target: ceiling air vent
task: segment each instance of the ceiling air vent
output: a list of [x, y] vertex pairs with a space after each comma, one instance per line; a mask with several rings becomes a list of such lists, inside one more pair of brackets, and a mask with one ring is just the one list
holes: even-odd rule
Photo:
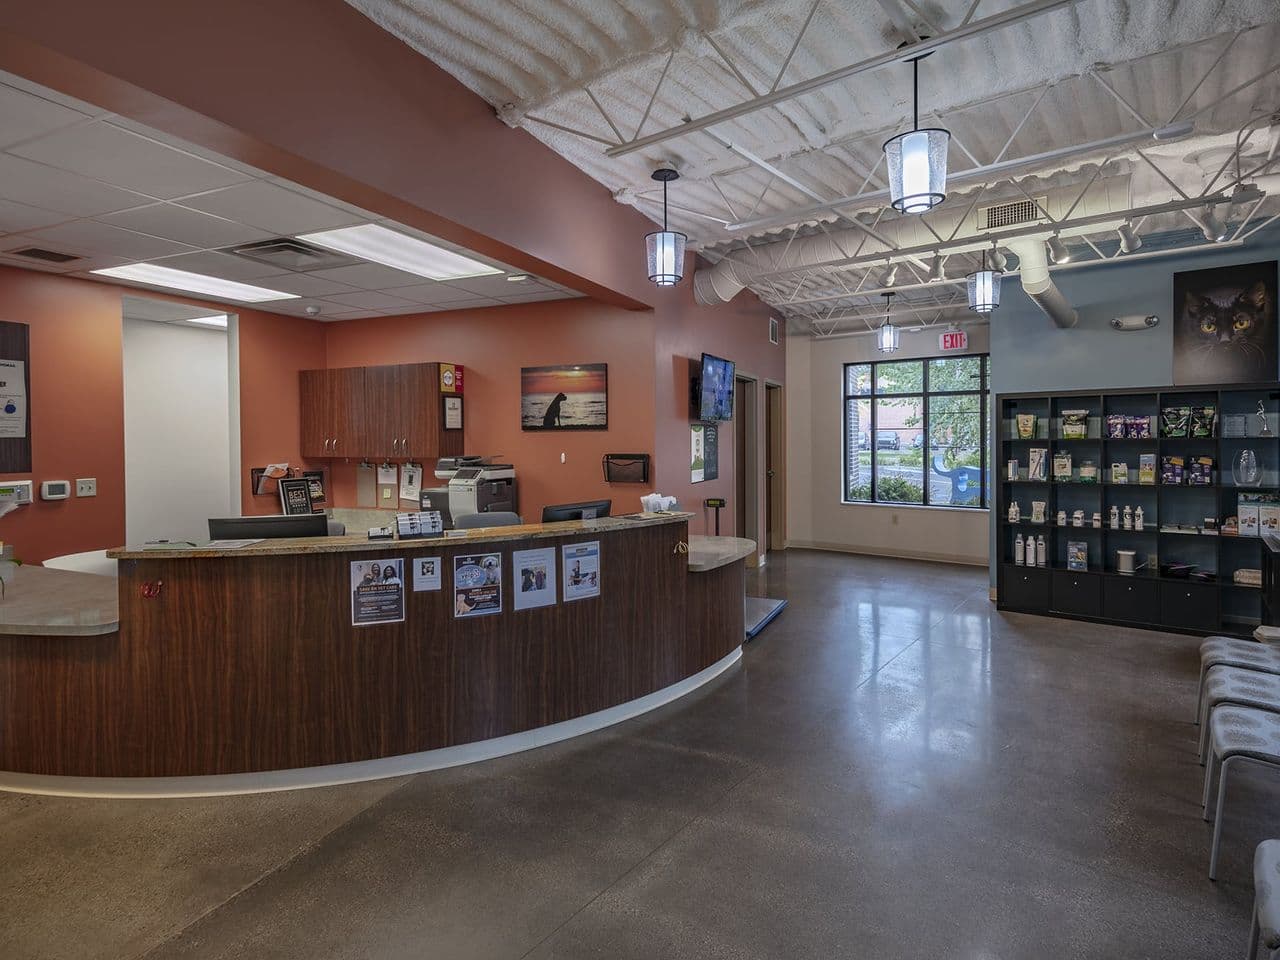
[[285, 271], [296, 272], [305, 272], [363, 264], [365, 261], [332, 251], [317, 247], [293, 238], [283, 237], [226, 248], [223, 252]]
[[977, 213], [977, 230], [988, 230], [1037, 222], [1045, 218], [1040, 207], [1047, 207], [1047, 197], [1039, 197], [1034, 200], [1030, 199], [1015, 200], [978, 208]]
[[80, 259], [82, 257], [34, 247], [9, 251], [9, 255], [24, 257], [51, 263], [65, 263]]

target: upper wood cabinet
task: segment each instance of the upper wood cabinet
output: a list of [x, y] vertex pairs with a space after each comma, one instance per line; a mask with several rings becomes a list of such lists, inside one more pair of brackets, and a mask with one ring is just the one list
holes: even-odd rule
[[366, 457], [373, 459], [420, 460], [462, 453], [462, 431], [443, 431], [438, 362], [409, 364], [302, 371], [300, 381], [302, 455], [309, 458]]

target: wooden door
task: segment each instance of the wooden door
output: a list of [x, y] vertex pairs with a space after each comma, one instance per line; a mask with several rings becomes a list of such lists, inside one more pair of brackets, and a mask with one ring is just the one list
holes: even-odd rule
[[767, 550], [785, 549], [786, 503], [784, 408], [783, 387], [768, 383], [766, 390], [766, 499]]
[[300, 445], [302, 456], [309, 458], [326, 458], [334, 455], [331, 445], [334, 436], [333, 427], [332, 402], [328, 370], [300, 370], [300, 414], [301, 432]]
[[344, 458], [354, 458], [373, 455], [370, 451], [367, 427], [367, 404], [365, 386], [365, 367], [333, 368], [328, 373], [333, 435], [332, 452], [328, 455]]
[[441, 410], [439, 396], [438, 365], [434, 363], [418, 363], [399, 366], [398, 386], [404, 415], [401, 429], [403, 456], [416, 460], [434, 459], [440, 455]]
[[401, 367], [392, 365], [364, 367], [364, 433], [366, 449], [364, 455], [375, 458], [400, 459], [405, 456], [401, 451], [401, 443], [406, 412], [402, 410]]

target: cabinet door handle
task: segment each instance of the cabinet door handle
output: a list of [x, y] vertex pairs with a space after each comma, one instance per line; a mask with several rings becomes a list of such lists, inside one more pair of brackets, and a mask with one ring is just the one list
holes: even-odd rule
[[324, 443], [324, 448], [327, 453], [331, 448], [332, 438], [325, 438]]
[[334, 438], [333, 443], [333, 449], [335, 453], [339, 443], [339, 439], [338, 438]]
[[398, 445], [398, 441], [396, 438], [392, 438], [392, 444], [393, 456], [395, 456], [397, 452]]

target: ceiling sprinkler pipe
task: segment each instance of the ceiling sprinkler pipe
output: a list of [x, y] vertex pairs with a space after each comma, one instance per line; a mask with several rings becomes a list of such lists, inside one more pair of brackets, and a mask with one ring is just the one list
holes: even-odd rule
[[1043, 238], [1023, 237], [1010, 240], [1006, 245], [1019, 259], [1019, 272], [1022, 289], [1059, 327], [1068, 328], [1075, 326], [1078, 321], [1078, 314], [1050, 278], [1045, 242]]

